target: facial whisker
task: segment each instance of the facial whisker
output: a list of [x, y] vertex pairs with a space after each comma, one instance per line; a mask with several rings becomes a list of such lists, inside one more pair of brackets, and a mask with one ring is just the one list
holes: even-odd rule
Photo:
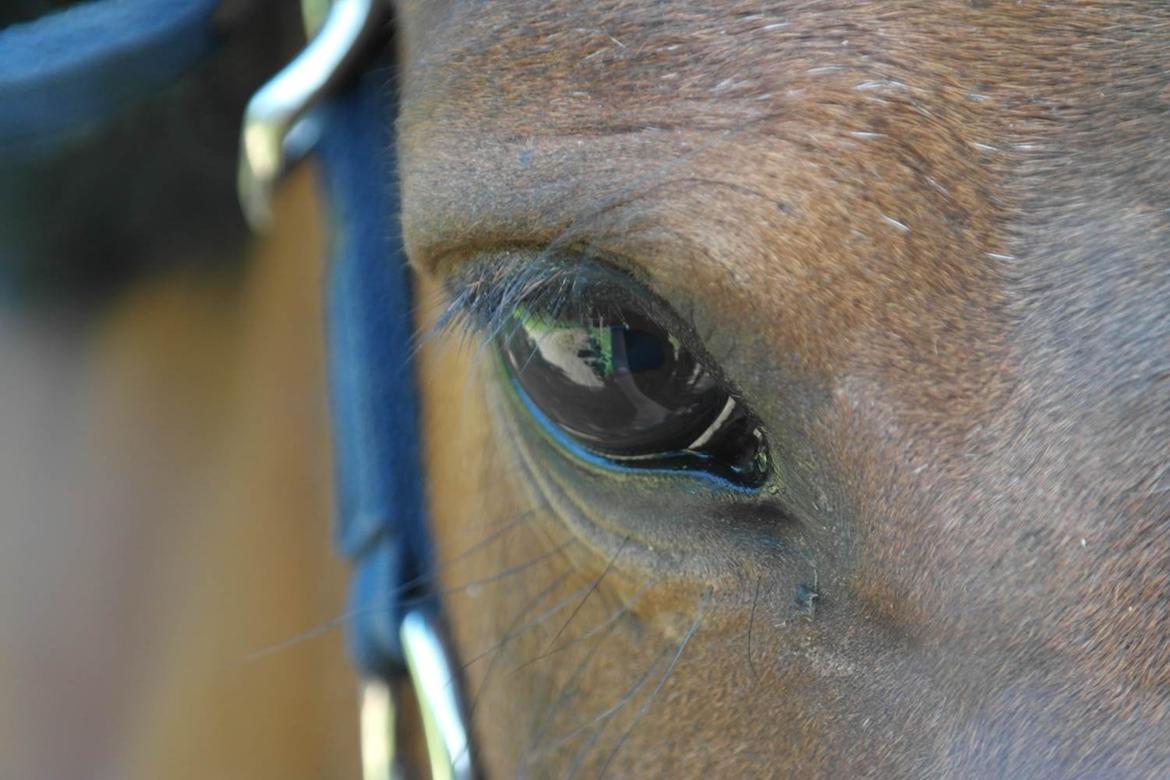
[[523, 619], [534, 606], [538, 604], [567, 579], [572, 571], [565, 571], [524, 605], [514, 616], [510, 625], [504, 632], [503, 638], [481, 654], [463, 664], [464, 670], [489, 653], [492, 657], [485, 674], [468, 707], [468, 718], [473, 719], [481, 699], [491, 680], [492, 673], [495, 668], [499, 652], [503, 647], [520, 633], [517, 628]]
[[[604, 643], [604, 639], [613, 631], [622, 615], [628, 613], [630, 606], [624, 605], [609, 618], [585, 636], [564, 645], [551, 652], [554, 653], [598, 633], [603, 633], [602, 639], [592, 645], [569, 677], [562, 685], [553, 700], [548, 704], [538, 722], [540, 726], [532, 738], [522, 763], [526, 765], [537, 755], [537, 749], [552, 722], [552, 716], [556, 711], [569, 697], [577, 682], [590, 666], [592, 660]], [[537, 658], [524, 663], [520, 668], [527, 666], [541, 659]], [[647, 589], [648, 585], [640, 589], [638, 596]]]
[[666, 670], [615, 746], [599, 772], [599, 778], [603, 777], [615, 758], [638, 723], [645, 715], [672, 674], [688, 644], [699, 628], [705, 611], [713, 592], [713, 588], [708, 587], [701, 598], [695, 617], [679, 645]]
[[618, 549], [610, 559], [601, 574], [593, 580], [588, 590], [569, 616], [545, 647], [545, 655], [561, 636], [568, 626], [576, 617], [584, 605], [593, 594], [604, 579], [608, 575], [617, 559], [625, 549], [630, 538], [626, 536], [623, 540]]
[[[240, 664], [244, 665], [256, 662], [274, 654], [320, 637], [356, 619], [380, 612], [387, 607], [381, 604], [375, 606], [359, 606], [327, 620], [312, 628], [250, 652], [241, 659]], [[432, 579], [437, 574], [475, 553], [506, 537], [509, 532], [531, 518], [536, 510], [528, 510], [517, 515], [462, 552], [435, 565], [426, 573], [405, 581], [391, 591], [390, 596], [400, 596]], [[485, 583], [471, 582], [449, 591], [454, 592]], [[514, 572], [501, 572], [488, 581], [501, 579]], [[409, 599], [401, 603], [408, 604], [419, 603], [426, 599]], [[535, 564], [539, 560], [520, 565], [519, 570]], [[550, 557], [551, 553], [540, 558]]]
[[569, 539], [551, 549], [524, 562], [508, 568], [490, 576], [467, 582], [438, 591], [436, 595], [440, 596], [457, 594], [475, 588], [490, 584], [506, 579], [531, 568], [540, 563], [563, 553], [565, 549], [574, 543], [575, 539]]
[[[496, 653], [505, 645], [522, 634], [542, 624], [554, 615], [566, 608], [582, 591], [586, 591], [591, 586], [587, 584], [575, 590], [565, 598], [522, 625], [512, 624], [501, 639], [488, 648], [467, 661], [462, 665], [466, 668], [492, 653]], [[553, 589], [563, 583], [572, 572], [567, 570], [559, 576], [550, 586], [541, 591], [535, 599], [531, 600], [528, 605], [520, 614], [521, 618]]]
[[752, 652], [752, 639], [754, 622], [760, 593], [761, 581], [758, 577], [757, 580], [749, 620], [746, 643], [746, 652], [747, 662], [754, 679], [758, 680], [759, 676], [754, 664]]
[[659, 581], [655, 580], [641, 587], [633, 596], [628, 603], [624, 604], [610, 615], [606, 620], [579, 636], [567, 641], [556, 647], [551, 647], [539, 655], [522, 663], [512, 670], [509, 674], [514, 674], [532, 665], [553, 655], [557, 654], [591, 638], [602, 631], [610, 627], [630, 612], [634, 603], [648, 590]]
[[660, 652], [642, 675], [622, 695], [617, 702], [592, 717], [585, 723], [565, 734], [559, 735], [553, 743], [538, 750], [533, 750], [533, 755], [546, 754], [556, 750], [589, 729], [596, 725], [605, 723], [625, 706], [647, 683], [656, 667], [659, 657], [664, 657], [665, 653]]

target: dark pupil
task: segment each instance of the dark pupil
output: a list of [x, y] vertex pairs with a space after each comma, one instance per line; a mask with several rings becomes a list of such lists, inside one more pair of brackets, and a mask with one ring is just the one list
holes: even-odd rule
[[519, 309], [512, 326], [501, 336], [502, 352], [520, 390], [556, 425], [588, 449], [611, 458], [687, 468], [730, 469], [743, 478], [757, 463], [758, 433], [713, 375], [676, 339], [639, 312], [626, 312], [606, 318], [598, 314], [579, 319], [560, 320]]
[[617, 457], [633, 457], [685, 449], [710, 427], [726, 402], [726, 396], [710, 376], [681, 345], [644, 317], [630, 314], [620, 323], [558, 321], [518, 311], [518, 323], [506, 341], [505, 355], [522, 389], [551, 420], [594, 451]]

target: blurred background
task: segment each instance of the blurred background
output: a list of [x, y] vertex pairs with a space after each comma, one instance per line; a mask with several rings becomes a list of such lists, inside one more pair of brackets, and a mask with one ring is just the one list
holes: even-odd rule
[[[310, 170], [298, 170], [279, 191], [272, 233], [257, 239], [246, 232], [234, 195], [239, 121], [247, 96], [303, 44], [299, 4], [273, 0], [225, 0], [214, 17], [213, 45], [182, 78], [121, 102], [111, 114], [34, 153], [0, 147], [0, 778], [337, 778], [358, 776], [355, 687], [345, 654], [343, 629], [329, 623], [343, 611], [345, 570], [330, 545], [331, 488], [322, 351], [321, 291], [325, 235]], [[56, 0], [5, 0], [0, 9], [0, 48], [19, 25], [83, 4]]]

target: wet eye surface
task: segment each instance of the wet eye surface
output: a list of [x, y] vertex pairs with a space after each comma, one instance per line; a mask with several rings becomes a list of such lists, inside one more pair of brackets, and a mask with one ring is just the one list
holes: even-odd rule
[[685, 346], [681, 339], [658, 324], [651, 315], [632, 305], [595, 304], [586, 302], [559, 316], [544, 312], [540, 307], [517, 303], [511, 310], [511, 321], [500, 329], [497, 340], [504, 367], [520, 397], [580, 447], [621, 467], [703, 471], [746, 487], [758, 486], [768, 474], [767, 449], [759, 423], [710, 368]]

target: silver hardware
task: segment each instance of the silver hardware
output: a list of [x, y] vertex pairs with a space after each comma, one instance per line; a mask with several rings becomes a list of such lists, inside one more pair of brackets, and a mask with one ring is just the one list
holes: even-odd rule
[[[386, 0], [302, 0], [302, 12], [310, 33], [316, 33], [304, 50], [251, 98], [244, 115], [237, 186], [242, 207], [250, 226], [261, 231], [271, 222], [271, 195], [278, 179], [319, 141], [321, 127], [314, 108], [351, 72], [388, 17]], [[456, 669], [432, 614], [416, 609], [406, 615], [398, 629], [412, 688], [422, 718], [432, 777], [436, 780], [472, 780], [474, 774], [468, 726], [464, 718]], [[362, 684], [360, 711], [363, 780], [401, 780], [404, 772], [398, 753], [396, 681], [368, 680]]]
[[[320, 138], [320, 126], [312, 110], [349, 72], [374, 38], [386, 16], [383, 0], [332, 0], [317, 33], [298, 56], [259, 90], [248, 103], [244, 116], [237, 184], [241, 205], [248, 223], [257, 231], [266, 228], [271, 219], [271, 195], [276, 182], [292, 164], [304, 156]], [[319, 17], [319, 2], [304, 0], [303, 15], [310, 25]]]
[[360, 696], [360, 729], [362, 772], [362, 780], [403, 780], [404, 776], [396, 754], [397, 738], [397, 708], [393, 689], [386, 681], [371, 679], [362, 684]]
[[432, 776], [436, 780], [470, 780], [474, 777], [468, 730], [459, 696], [459, 682], [456, 677], [456, 671], [433, 618], [425, 612], [416, 610], [406, 615], [400, 628], [400, 637], [412, 684], [422, 716]]
[[[468, 732], [453, 663], [433, 617], [427, 612], [415, 610], [404, 616], [399, 633], [409, 675], [409, 682], [422, 717], [431, 775], [434, 780], [470, 780], [474, 777]], [[362, 685], [360, 717], [363, 780], [404, 780], [404, 770], [397, 754], [397, 705], [394, 686], [382, 680], [368, 680]]]

